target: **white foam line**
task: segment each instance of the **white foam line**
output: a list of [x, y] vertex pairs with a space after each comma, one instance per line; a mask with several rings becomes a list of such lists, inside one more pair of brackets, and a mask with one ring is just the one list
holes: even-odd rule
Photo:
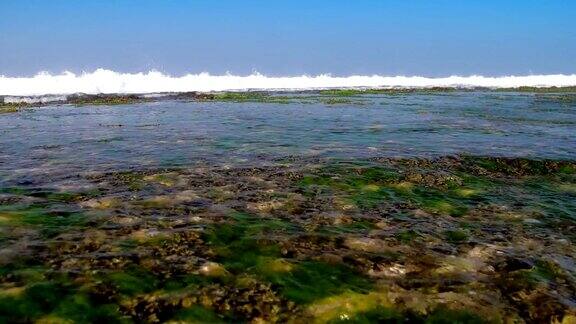
[[436, 78], [432, 78], [417, 76], [379, 76], [381, 75], [336, 77], [330, 75], [270, 77], [257, 73], [245, 76], [227, 75], [211, 75], [207, 73], [191, 74], [178, 77], [169, 76], [157, 71], [152, 71], [145, 73], [121, 73], [104, 69], [99, 69], [93, 72], [78, 74], [67, 72], [56, 75], [45, 73], [40, 73], [32, 77], [14, 77], [0, 76], [0, 95], [26, 96], [37, 95], [85, 93], [89, 94], [108, 93], [136, 93], [143, 94], [147, 93], [170, 92], [242, 90], [252, 89], [269, 90], [292, 90], [334, 88], [369, 87], [373, 88], [386, 87], [470, 87], [511, 88], [523, 86], [542, 87], [549, 87], [576, 86], [576, 74], [568, 75], [538, 75], [493, 77], [477, 76], [455, 76]]

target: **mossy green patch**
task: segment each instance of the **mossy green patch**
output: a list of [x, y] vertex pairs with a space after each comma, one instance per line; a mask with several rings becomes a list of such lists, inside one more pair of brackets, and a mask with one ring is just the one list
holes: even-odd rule
[[141, 173], [135, 172], [122, 172], [114, 174], [114, 178], [129, 187], [128, 188], [133, 191], [137, 191], [143, 189], [146, 184], [146, 181], [144, 181], [145, 175]]
[[147, 101], [146, 99], [137, 95], [99, 94], [95, 95], [76, 95], [68, 96], [66, 103], [72, 104], [76, 106], [101, 105], [120, 105], [138, 103]]
[[137, 240], [133, 239], [126, 239], [119, 242], [118, 245], [121, 249], [125, 251], [129, 251], [135, 249], [139, 244], [139, 242]]
[[351, 269], [343, 265], [335, 265], [310, 261], [295, 263], [283, 259], [279, 246], [261, 234], [276, 231], [282, 231], [285, 235], [293, 228], [281, 221], [262, 219], [248, 214], [236, 213], [231, 217], [235, 221], [227, 224], [219, 224], [206, 234], [206, 239], [216, 252], [218, 257], [217, 261], [224, 265], [226, 269], [234, 274], [251, 273], [261, 277], [277, 286], [282, 294], [287, 298], [299, 303], [307, 303], [319, 298], [349, 290], [362, 290], [367, 289], [372, 285], [369, 280], [357, 274]]
[[460, 89], [440, 87], [431, 87], [429, 88], [378, 88], [336, 89], [321, 90], [319, 94], [327, 96], [336, 96], [345, 97], [365, 95], [390, 95], [413, 94], [430, 94], [446, 92], [452, 92]]
[[58, 211], [53, 211], [38, 207], [33, 206], [30, 208], [18, 208], [15, 210], [10, 211], [8, 210], [0, 212], [2, 217], [2, 225], [33, 227], [39, 230], [42, 235], [46, 237], [52, 237], [60, 233], [71, 229], [80, 227], [88, 222], [86, 216], [79, 212], [70, 212], [62, 210]]
[[374, 166], [337, 166], [327, 167], [315, 174], [305, 176], [298, 182], [306, 196], [325, 195], [335, 195], [345, 198], [353, 205], [363, 209], [371, 209], [382, 203], [393, 203], [408, 202], [429, 212], [454, 216], [462, 216], [472, 207], [485, 199], [485, 193], [489, 193], [493, 189], [492, 182], [481, 178], [461, 173], [464, 178], [463, 184], [455, 181], [449, 181], [441, 188], [425, 186], [402, 180], [398, 170]]
[[511, 92], [509, 91], [515, 92], [538, 93], [576, 93], [576, 87], [572, 86], [562, 87], [555, 87], [557, 86], [549, 87], [540, 87], [520, 86], [522, 87], [510, 88], [501, 88], [494, 90], [500, 92]]
[[325, 297], [343, 293], [347, 291], [367, 292], [371, 289], [372, 285], [371, 281], [357, 273], [352, 269], [344, 265], [330, 264], [312, 261], [306, 261], [299, 264], [290, 272], [276, 273], [267, 276], [266, 279], [278, 287], [279, 291], [284, 297], [297, 303], [306, 304]]
[[305, 195], [311, 196], [318, 194], [328, 193], [337, 194], [344, 194], [352, 204], [361, 208], [372, 208], [390, 197], [390, 190], [384, 186], [390, 183], [398, 180], [399, 176], [397, 172], [390, 169], [374, 166], [357, 166], [353, 167], [339, 166], [334, 166], [323, 169], [320, 173], [303, 177], [299, 183], [303, 190]]
[[156, 276], [144, 269], [134, 266], [118, 272], [114, 272], [106, 275], [104, 279], [112, 285], [117, 288], [119, 292], [125, 295], [135, 295], [150, 292], [157, 288], [160, 284]]
[[449, 230], [444, 232], [444, 234], [447, 240], [452, 243], [460, 243], [465, 241], [468, 240], [469, 235], [465, 232], [460, 230]]
[[321, 96], [322, 95], [329, 96], [339, 96], [343, 97], [354, 96], [370, 93], [379, 93], [375, 90], [373, 90], [369, 92], [368, 90], [358, 89], [331, 89], [329, 90], [324, 90], [320, 91]]
[[206, 233], [205, 239], [215, 250], [219, 258], [218, 261], [222, 262], [227, 270], [238, 273], [255, 267], [260, 263], [262, 258], [271, 257], [280, 257], [280, 248], [265, 236], [279, 231], [285, 234], [289, 231], [293, 229], [293, 225], [277, 219], [264, 219], [249, 214], [241, 213], [235, 213], [230, 217], [233, 221], [229, 223], [215, 225], [211, 230]]
[[231, 102], [235, 102], [239, 103], [246, 102], [263, 103], [286, 104], [290, 103], [299, 99], [298, 97], [292, 96], [285, 96], [275, 95], [271, 93], [265, 92], [251, 92], [229, 92], [215, 93], [211, 94], [208, 100], [212, 101]]
[[0, 294], [0, 322], [32, 322], [43, 319], [59, 322], [85, 323], [98, 322], [118, 323], [123, 321], [117, 306], [96, 303], [88, 296], [79, 291], [79, 287], [75, 285], [63, 275], [53, 276], [49, 281], [42, 275], [35, 274], [31, 275], [31, 271], [36, 273], [43, 270], [36, 268], [16, 270], [14, 273], [24, 277], [29, 282], [20, 287], [13, 288], [9, 291]]
[[33, 105], [25, 103], [8, 103], [0, 102], [0, 114], [7, 113], [14, 113], [33, 106]]
[[66, 298], [58, 304], [54, 311], [44, 318], [49, 319], [55, 319], [55, 323], [61, 320], [68, 320], [73, 323], [129, 323], [130, 321], [120, 313], [119, 306], [114, 304], [97, 304], [92, 301], [89, 296], [82, 294], [76, 294]]
[[24, 291], [18, 295], [6, 296], [0, 296], [0, 322], [12, 323], [19, 322], [32, 322], [41, 319], [51, 319], [57, 322], [87, 323], [96, 322], [119, 323], [123, 321], [117, 305], [98, 305], [91, 301], [89, 297], [80, 293], [75, 292], [73, 286], [59, 282], [39, 282], [26, 287]]
[[[573, 164], [565, 161], [464, 157], [461, 164], [450, 170], [451, 176], [446, 178], [446, 171], [437, 171], [424, 163], [420, 168], [427, 178], [410, 182], [401, 178], [402, 169], [392, 169], [370, 164], [358, 165], [342, 163], [327, 166], [312, 174], [304, 176], [298, 183], [304, 195], [310, 198], [321, 196], [332, 196], [352, 207], [364, 210], [372, 209], [382, 204], [392, 204], [405, 203], [433, 214], [448, 215], [455, 217], [465, 216], [469, 211], [480, 205], [487, 204], [506, 206], [517, 206], [528, 205], [524, 209], [529, 213], [538, 212], [548, 216], [569, 219], [576, 217], [573, 195], [576, 189], [576, 181], [572, 174]], [[441, 181], [434, 181], [436, 171]]]
[[15, 296], [8, 296], [0, 297], [0, 318], [7, 321], [14, 320], [20, 320], [29, 321], [42, 315], [51, 312], [69, 292], [69, 287], [64, 286], [57, 283], [47, 282], [39, 282], [26, 287], [22, 294]]
[[459, 202], [441, 199], [427, 199], [423, 201], [422, 205], [424, 209], [430, 212], [442, 214], [446, 214], [457, 217], [464, 215], [468, 211], [467, 207]]
[[522, 269], [512, 274], [513, 285], [517, 287], [517, 289], [526, 288], [533, 288], [538, 285], [544, 284], [545, 285], [552, 283], [563, 276], [561, 269], [550, 261], [541, 260], [537, 260], [531, 269]]
[[225, 92], [221, 93], [213, 93], [213, 100], [220, 101], [234, 101], [238, 102], [245, 101], [256, 101], [263, 100], [269, 97], [268, 93], [260, 92]]
[[466, 213], [469, 207], [467, 199], [460, 196], [458, 192], [454, 190], [441, 190], [433, 188], [422, 187], [418, 186], [410, 190], [400, 189], [393, 187], [397, 197], [401, 197], [406, 200], [416, 205], [429, 212], [453, 216], [461, 216]]
[[47, 274], [49, 274], [49, 270], [43, 266], [36, 265], [25, 262], [17, 262], [19, 261], [0, 267], [0, 278], [4, 277], [9, 276], [13, 282], [24, 284], [29, 284], [44, 281], [46, 280]]
[[418, 233], [412, 230], [405, 230], [400, 232], [395, 235], [397, 239], [403, 243], [409, 243], [413, 241], [419, 236]]

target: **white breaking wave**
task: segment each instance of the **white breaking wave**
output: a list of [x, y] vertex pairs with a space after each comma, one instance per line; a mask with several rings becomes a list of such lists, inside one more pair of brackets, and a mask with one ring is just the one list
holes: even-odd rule
[[292, 90], [363, 87], [375, 88], [396, 87], [467, 87], [512, 88], [524, 86], [541, 87], [551, 87], [576, 86], [576, 74], [568, 75], [538, 75], [493, 77], [477, 76], [455, 76], [436, 78], [416, 76], [382, 76], [378, 75], [337, 77], [331, 75], [270, 77], [257, 73], [245, 76], [225, 75], [211, 75], [207, 73], [191, 74], [178, 77], [171, 76], [155, 71], [144, 73], [121, 73], [104, 69], [99, 69], [93, 72], [78, 74], [67, 72], [57, 75], [46, 73], [40, 73], [32, 77], [14, 77], [0, 76], [0, 95], [25, 96], [83, 93], [90, 94], [109, 93], [129, 93], [140, 94], [166, 92], [181, 92], [198, 91], [202, 92], [232, 90]]

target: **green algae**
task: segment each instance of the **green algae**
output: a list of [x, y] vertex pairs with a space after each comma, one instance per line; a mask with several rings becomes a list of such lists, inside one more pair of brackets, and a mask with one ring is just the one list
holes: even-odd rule
[[205, 239], [213, 248], [218, 256], [217, 261], [222, 262], [226, 269], [235, 273], [239, 273], [256, 267], [268, 257], [281, 257], [279, 246], [265, 239], [264, 233], [285, 228], [286, 224], [276, 220], [268, 221], [264, 219], [257, 223], [252, 215], [237, 213], [231, 217], [236, 219], [236, 223], [221, 224], [215, 227], [207, 233]]
[[38, 282], [24, 288], [23, 291], [15, 296], [3, 296], [0, 301], [0, 314], [10, 314], [4, 318], [15, 318], [30, 319], [38, 317], [55, 309], [61, 301], [63, 297], [68, 294], [68, 287], [59, 283], [49, 282]]
[[87, 220], [86, 216], [79, 212], [59, 211], [53, 211], [38, 207], [34, 207], [28, 208], [6, 211], [8, 210], [0, 211], [1, 218], [0, 223], [3, 225], [37, 228], [44, 237], [53, 237], [63, 232], [71, 230], [75, 228], [79, 228], [86, 224]]
[[461, 198], [459, 195], [452, 192], [444, 192], [440, 190], [418, 187], [408, 194], [404, 193], [401, 195], [413, 203], [419, 206], [423, 209], [431, 213], [443, 214], [457, 217], [465, 214], [468, 211], [467, 198]]
[[133, 239], [126, 239], [121, 241], [120, 241], [118, 245], [123, 251], [130, 251], [138, 247], [139, 243], [137, 240]]
[[141, 268], [135, 267], [130, 268], [108, 274], [102, 279], [110, 285], [118, 289], [119, 293], [126, 295], [135, 295], [150, 292], [158, 288], [160, 284], [155, 275]]
[[0, 102], [0, 114], [9, 113], [13, 113], [21, 111], [28, 108], [32, 107], [32, 105], [31, 104], [23, 103], [8, 103]]
[[269, 98], [269, 96], [267, 93], [259, 92], [226, 92], [222, 93], [214, 93], [212, 98], [216, 101], [231, 101], [236, 102], [257, 101], [262, 101]]
[[[107, 304], [101, 304], [80, 290], [78, 286], [65, 275], [54, 273], [44, 268], [34, 267], [14, 269], [14, 265], [12, 265], [13, 270], [9, 272], [20, 281], [21, 285], [9, 288], [0, 288], [0, 322], [30, 322], [40, 320], [49, 320], [55, 322], [61, 322], [86, 323], [104, 321], [112, 323], [126, 322], [122, 318], [117, 305]], [[0, 271], [0, 278], [8, 274]]]
[[559, 277], [560, 273], [558, 268], [548, 261], [541, 260], [537, 260], [534, 265], [530, 272], [530, 277], [536, 281], [553, 281]]
[[369, 208], [374, 206], [386, 198], [390, 196], [390, 192], [381, 186], [399, 179], [399, 175], [395, 172], [388, 169], [377, 167], [352, 167], [348, 168], [340, 166], [323, 169], [320, 174], [316, 175], [305, 176], [300, 180], [299, 184], [303, 189], [305, 194], [312, 195], [324, 192], [331, 193], [343, 192], [347, 194], [350, 201], [357, 206], [363, 208]]
[[141, 173], [135, 172], [122, 172], [115, 174], [115, 179], [128, 186], [129, 189], [133, 191], [137, 191], [143, 189], [143, 187], [147, 184], [144, 180], [145, 175]]
[[369, 291], [372, 286], [372, 282], [366, 278], [356, 273], [351, 269], [343, 265], [329, 264], [323, 262], [307, 261], [299, 264], [291, 271], [283, 273], [277, 273], [267, 276], [267, 280], [278, 286], [281, 294], [286, 298], [300, 304], [307, 304], [332, 295], [337, 295], [349, 291], [365, 292]]
[[49, 273], [48, 268], [33, 263], [33, 260], [14, 260], [16, 261], [6, 265], [0, 266], [0, 278], [5, 278], [9, 275], [15, 282], [23, 284], [29, 284], [39, 282], [46, 280], [46, 275]]
[[408, 244], [415, 240], [419, 235], [418, 234], [418, 233], [412, 230], [406, 230], [400, 232], [395, 235], [397, 239], [401, 241], [403, 243]]
[[122, 105], [138, 103], [147, 101], [146, 99], [137, 95], [128, 95], [112, 94], [108, 95], [104, 94], [100, 94], [96, 95], [77, 95], [67, 96], [66, 103], [75, 105], [76, 106], [85, 106], [108, 105]]
[[318, 93], [325, 96], [348, 97], [366, 95], [390, 95], [413, 94], [429, 94], [451, 92], [460, 90], [461, 92], [463, 89], [450, 88], [436, 87], [430, 88], [377, 88], [355, 89], [336, 89], [322, 90]]
[[252, 103], [265, 103], [284, 104], [288, 104], [295, 101], [299, 101], [299, 98], [294, 96], [288, 96], [274, 95], [268, 92], [225, 92], [221, 93], [212, 93], [207, 100], [219, 102]]
[[448, 214], [454, 216], [462, 216], [467, 210], [466, 199], [462, 197], [462, 188], [458, 187], [452, 191], [445, 192], [432, 188], [417, 186], [407, 182], [402, 182], [399, 173], [392, 170], [375, 167], [365, 167], [360, 169], [356, 168], [324, 170], [320, 175], [304, 177], [299, 184], [305, 189], [305, 193], [310, 194], [314, 192], [325, 191], [342, 192], [346, 194], [350, 202], [361, 209], [371, 209], [384, 202], [408, 201], [419, 206], [430, 212]]
[[538, 87], [520, 86], [522, 87], [510, 88], [499, 88], [494, 91], [501, 92], [514, 92], [535, 93], [576, 93], [576, 87], [571, 86], [563, 87]]
[[364, 94], [371, 94], [378, 93], [377, 91], [373, 90], [369, 92], [369, 90], [355, 89], [333, 89], [329, 90], [323, 90], [319, 92], [321, 95], [330, 96], [340, 96], [344, 97], [353, 96]]
[[[326, 195], [335, 195], [344, 197], [353, 205], [364, 210], [388, 203], [398, 203], [405, 202], [417, 206], [430, 213], [461, 217], [480, 204], [489, 203], [507, 204], [517, 199], [514, 196], [521, 192], [534, 196], [535, 201], [533, 206], [540, 206], [547, 214], [563, 217], [572, 217], [570, 211], [573, 206], [570, 197], [573, 193], [574, 179], [570, 177], [574, 165], [556, 161], [519, 159], [510, 160], [497, 158], [481, 158], [473, 162], [465, 157], [463, 168], [452, 171], [452, 175], [458, 182], [449, 177], [442, 185], [434, 184], [430, 185], [415, 183], [403, 180], [398, 171], [366, 166], [360, 168], [353, 166], [341, 166], [325, 168], [316, 174], [303, 177], [299, 182], [304, 194], [309, 196]], [[525, 178], [506, 182], [493, 178], [497, 175], [518, 176]], [[488, 174], [479, 175], [475, 174], [479, 168]], [[505, 191], [504, 187], [512, 187], [513, 191]], [[537, 183], [537, 187], [530, 189], [531, 184]], [[559, 185], [555, 177], [562, 181]]]
[[[378, 321], [427, 323], [460, 322], [479, 322], [475, 311], [464, 312], [430, 303], [425, 311], [409, 305], [384, 303], [378, 296], [378, 281], [403, 286], [406, 292], [395, 292], [397, 300], [416, 298], [437, 298], [440, 290], [471, 305], [482, 300], [485, 289], [497, 294], [514, 294], [515, 302], [502, 306], [515, 313], [529, 306], [541, 310], [535, 301], [522, 297], [531, 289], [557, 290], [565, 296], [570, 293], [571, 275], [561, 266], [545, 256], [547, 252], [571, 247], [571, 241], [555, 242], [557, 237], [569, 238], [574, 210], [573, 194], [570, 189], [574, 182], [573, 164], [556, 161], [523, 161], [487, 158], [475, 161], [466, 157], [454, 162], [401, 161], [329, 164], [284, 178], [279, 169], [256, 171], [270, 182], [280, 179], [272, 193], [242, 180], [249, 171], [240, 176], [231, 171], [217, 178], [220, 186], [228, 186], [236, 200], [230, 199], [221, 203], [238, 212], [217, 212], [204, 208], [190, 210], [180, 206], [168, 209], [158, 206], [141, 206], [138, 197], [173, 196], [190, 186], [165, 173], [128, 173], [122, 181], [114, 174], [106, 193], [115, 197], [128, 192], [130, 200], [114, 206], [114, 214], [129, 215], [140, 218], [144, 222], [129, 226], [89, 224], [108, 233], [111, 243], [98, 250], [83, 248], [80, 241], [71, 241], [72, 250], [54, 248], [38, 255], [34, 262], [0, 267], [0, 299], [7, 307], [0, 306], [0, 320], [53, 320], [57, 322], [136, 321], [145, 319], [148, 311], [161, 320], [197, 322], [253, 320], [264, 306], [255, 305], [275, 296], [274, 308], [288, 313], [286, 301], [295, 303], [293, 319], [298, 319], [308, 307], [360, 301], [370, 303], [368, 308], [359, 307], [341, 318], [331, 312], [330, 319], [361, 323]], [[77, 205], [89, 197], [73, 194], [53, 195], [51, 190], [8, 188], [2, 192], [11, 195], [41, 199], [41, 204], [9, 201], [0, 208], [0, 226], [7, 228], [14, 226], [54, 229], [58, 232], [87, 233], [88, 216], [78, 212]], [[476, 261], [496, 269], [482, 274], [482, 283], [466, 277], [439, 283], [424, 271], [438, 271], [442, 262], [452, 257], [463, 262], [470, 277], [474, 279]], [[265, 213], [248, 213], [243, 206], [272, 199], [287, 200], [297, 193], [300, 207], [281, 208]], [[238, 291], [248, 294], [255, 291], [247, 281], [263, 285], [249, 306], [226, 301], [227, 296]], [[199, 174], [188, 175], [194, 182], [194, 192], [201, 196], [210, 192], [212, 180], [205, 185]], [[547, 241], [545, 251], [521, 249], [526, 239]], [[514, 264], [502, 266], [502, 258], [510, 258], [507, 248], [525, 259], [518, 270]], [[488, 288], [470, 288], [474, 295], [466, 293], [459, 279], [474, 287], [487, 282]], [[132, 234], [151, 229], [150, 239], [138, 240]], [[521, 317], [550, 319], [552, 315], [543, 312], [536, 315], [522, 313]], [[207, 266], [218, 268], [225, 275], [213, 276], [202, 269]], [[71, 272], [75, 280], [57, 279], [55, 274]], [[503, 252], [497, 255], [485, 247], [497, 243]], [[360, 250], [345, 243], [354, 238], [365, 248]], [[353, 204], [357, 209], [339, 210], [341, 201]], [[252, 313], [244, 311], [246, 307], [263, 307]], [[562, 306], [558, 306], [557, 318], [563, 318]], [[107, 289], [99, 296], [95, 291], [103, 287]], [[58, 241], [71, 240], [63, 235]], [[191, 296], [193, 302], [182, 301]]]
[[461, 230], [449, 230], [444, 232], [444, 234], [446, 238], [446, 240], [452, 243], [461, 243], [467, 241], [469, 237], [468, 233], [465, 232]]
[[82, 294], [76, 294], [72, 293], [70, 287], [59, 283], [49, 282], [43, 282], [34, 284], [26, 288], [20, 296], [0, 297], [0, 322], [25, 322], [39, 320], [50, 320], [54, 322], [64, 323], [68, 322], [75, 323], [90, 323], [97, 322], [118, 323], [127, 322], [120, 314], [118, 306], [111, 304], [98, 304], [91, 300], [89, 296]]
[[320, 298], [350, 290], [359, 290], [364, 291], [370, 287], [370, 281], [357, 274], [351, 269], [343, 265], [311, 261], [301, 262], [292, 264], [282, 259], [281, 249], [278, 245], [265, 239], [265, 234], [269, 235], [271, 231], [281, 230], [285, 231], [293, 228], [285, 223], [277, 220], [258, 219], [255, 224], [255, 217], [251, 215], [237, 212], [233, 217], [236, 223], [219, 225], [209, 232], [206, 238], [208, 243], [215, 249], [218, 256], [217, 261], [221, 262], [227, 270], [235, 274], [250, 272], [260, 276], [277, 287], [284, 297], [298, 303], [309, 303]]

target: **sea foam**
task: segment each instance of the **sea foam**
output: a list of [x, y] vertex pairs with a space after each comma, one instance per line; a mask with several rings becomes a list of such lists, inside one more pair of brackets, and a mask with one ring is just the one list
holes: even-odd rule
[[121, 73], [104, 69], [98, 69], [94, 71], [77, 74], [66, 72], [55, 75], [43, 72], [31, 77], [16, 77], [0, 76], [0, 95], [25, 96], [83, 93], [89, 94], [108, 93], [136, 93], [140, 94], [166, 92], [172, 92], [242, 90], [294, 90], [365, 87], [375, 88], [396, 87], [468, 87], [511, 88], [524, 86], [539, 87], [551, 87], [576, 86], [576, 74], [568, 75], [537, 75], [492, 77], [480, 76], [454, 76], [434, 78], [418, 76], [385, 76], [377, 75], [365, 76], [357, 75], [342, 77], [332, 76], [328, 74], [313, 76], [304, 75], [298, 76], [272, 77], [256, 73], [246, 76], [228, 75], [212, 75], [208, 73], [192, 74], [181, 76], [170, 76], [157, 71], [142, 73]]

